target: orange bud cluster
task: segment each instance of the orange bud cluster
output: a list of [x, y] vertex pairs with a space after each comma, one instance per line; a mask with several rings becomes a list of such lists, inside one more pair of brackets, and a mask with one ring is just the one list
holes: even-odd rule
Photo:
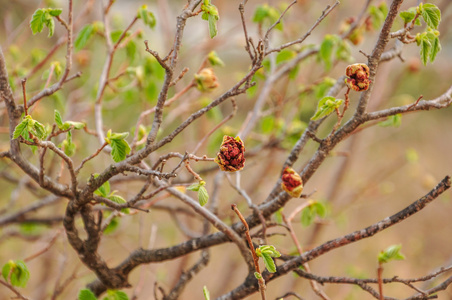
[[359, 64], [355, 64], [349, 65], [346, 69], [346, 74], [347, 78], [345, 80], [346, 85], [351, 89], [352, 89], [359, 92], [367, 90], [369, 86], [371, 81], [369, 79], [369, 69], [367, 65], [358, 63]]
[[291, 197], [298, 198], [300, 197], [303, 190], [303, 182], [299, 174], [293, 169], [289, 167], [286, 167], [283, 172], [282, 177], [282, 181], [281, 185], [282, 189], [288, 193]]

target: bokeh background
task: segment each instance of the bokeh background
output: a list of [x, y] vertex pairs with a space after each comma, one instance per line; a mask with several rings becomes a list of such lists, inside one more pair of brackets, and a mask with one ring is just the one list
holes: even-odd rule
[[[452, 137], [451, 108], [406, 114], [398, 127], [372, 126], [344, 140], [305, 186], [306, 193], [314, 193], [312, 199], [325, 201], [330, 214], [309, 227], [303, 227], [298, 216], [293, 226], [303, 247], [309, 249], [326, 241], [365, 227], [397, 212], [425, 194], [447, 174], [452, 174]], [[393, 244], [401, 244], [406, 260], [393, 262], [385, 266], [384, 277], [410, 278], [423, 276], [439, 267], [452, 264], [452, 191], [447, 191], [421, 212], [373, 237], [338, 249], [310, 262], [312, 273], [325, 276], [376, 277], [377, 253]], [[315, 56], [300, 63], [297, 78], [280, 80], [266, 102], [266, 115], [245, 142], [250, 155], [241, 176], [242, 186], [257, 204], [263, 201], [279, 177], [281, 167], [293, 144], [287, 129], [292, 125], [302, 130], [315, 110], [318, 100], [310, 90], [326, 76], [336, 79], [342, 75], [348, 62], [338, 61], [329, 72]], [[115, 57], [112, 75], [124, 70], [135, 71], [140, 66], [150, 69], [151, 76], [139, 79], [132, 76], [124, 76], [113, 89], [107, 89], [104, 101], [104, 124], [115, 132], [132, 131], [140, 112], [153, 106], [162, 80], [162, 72], [144, 51], [143, 39], [149, 40], [150, 47], [164, 56], [173, 41], [176, 17], [187, 1], [133, 1], [117, 0], [109, 14], [112, 30], [124, 29], [142, 4], [147, 4], [158, 20], [156, 28], [152, 30], [139, 23], [131, 31], [141, 30], [132, 55], [122, 48]], [[46, 247], [58, 233], [57, 240], [48, 251], [30, 262], [31, 280], [23, 293], [33, 299], [49, 299], [57, 287], [65, 286], [58, 299], [74, 299], [81, 288], [96, 277], [80, 262], [65, 238], [61, 220], [67, 200], [62, 200], [26, 217], [55, 219], [47, 225], [8, 223], [0, 227], [0, 265], [11, 259], [23, 259]], [[210, 40], [206, 22], [199, 17], [188, 19], [178, 67], [191, 69], [171, 93], [175, 93], [190, 82], [206, 54], [214, 49], [225, 63], [225, 68], [214, 68], [221, 86], [209, 95], [192, 90], [166, 111], [161, 138], [193, 112], [228, 89], [248, 70], [249, 58], [245, 50], [237, 1], [213, 1], [220, 13], [218, 36]], [[419, 49], [415, 44], [405, 45], [402, 57], [380, 65], [369, 107], [370, 111], [411, 103], [421, 95], [431, 100], [444, 93], [452, 84], [452, 4], [450, 0], [430, 1], [442, 9], [442, 21], [439, 28], [442, 49], [434, 63], [423, 66], [419, 57]], [[192, 231], [201, 232], [202, 220], [189, 214], [174, 217], [165, 207], [182, 207], [178, 200], [161, 193], [156, 207], [148, 214], [142, 213], [120, 217], [117, 228], [105, 235], [99, 251], [112, 267], [138, 247], [168, 247], [189, 239], [175, 224], [181, 222]], [[34, 10], [47, 6], [62, 7], [65, 17], [67, 1], [0, 0], [0, 44], [8, 61], [8, 69], [19, 103], [21, 99], [18, 82], [47, 54], [65, 33], [57, 23], [54, 37], [47, 38], [47, 31], [33, 36], [28, 25]], [[83, 75], [52, 96], [41, 101], [32, 114], [35, 119], [52, 123], [54, 108], [59, 109], [67, 119], [87, 122], [89, 128], [94, 128], [93, 111], [96, 89], [106, 54], [104, 39], [98, 35], [82, 50], [75, 53], [73, 71], [81, 71]], [[241, 284], [247, 271], [241, 257], [232, 244], [211, 248], [211, 261], [186, 288], [180, 299], [202, 299], [202, 286], [206, 285], [213, 299]], [[185, 257], [137, 268], [129, 278], [134, 288], [125, 291], [131, 296], [136, 293], [139, 299], [153, 299], [155, 281], [167, 291], [177, 282], [181, 272], [199, 259], [199, 252]], [[47, 195], [44, 191], [31, 192], [25, 186], [35, 184], [5, 160], [0, 161], [0, 220]], [[284, 17], [284, 31], [274, 31], [270, 43], [275, 46], [296, 39], [305, 33], [331, 1], [301, 0]], [[231, 111], [231, 105], [226, 103], [194, 123], [171, 143], [151, 156], [151, 161], [170, 151], [189, 152], [210, 129]], [[223, 134], [236, 134], [242, 127], [265, 81], [258, 78], [255, 93], [237, 97], [238, 111], [234, 118], [212, 135], [197, 154], [214, 157]], [[338, 34], [345, 19], [359, 14], [366, 1], [343, 0], [302, 45], [320, 44], [326, 34]], [[290, 275], [271, 282], [267, 289], [268, 299], [274, 299], [290, 291], [297, 292], [306, 299], [317, 299], [306, 280]], [[252, 213], [244, 200], [224, 180], [219, 191], [218, 214], [229, 224], [238, 220], [229, 209], [231, 203], [237, 203], [244, 214]], [[100, 21], [100, 1], [75, 1], [76, 33], [88, 22]], [[323, 288], [332, 299], [371, 299], [368, 294], [353, 286], [326, 284]], [[370, 54], [378, 35], [377, 31], [365, 33], [363, 41], [357, 45], [349, 44], [354, 62], [366, 62], [359, 50]], [[269, 241], [285, 254], [296, 250], [285, 229], [274, 227]], [[80, 159], [95, 151], [99, 145], [96, 138], [77, 132], [74, 136]], [[30, 96], [44, 87], [50, 62], [28, 79], [27, 89]], [[107, 154], [87, 166], [79, 178], [87, 178], [90, 173], [100, 172], [112, 162]], [[208, 181], [208, 191], [218, 169], [212, 163], [197, 163], [192, 166]], [[251, 21], [255, 8], [265, 2], [249, 0], [246, 8], [249, 33], [257, 42], [258, 26]], [[131, 182], [112, 182], [113, 188], [126, 198], [133, 196], [141, 185]], [[403, 298], [415, 293], [402, 284], [385, 285], [385, 295]], [[295, 166], [300, 170], [316, 149], [316, 143], [310, 141]], [[2, 109], [0, 137], [2, 150], [7, 149], [7, 119]], [[58, 49], [52, 60], [64, 64], [65, 46]], [[305, 200], [293, 200], [282, 211], [287, 215]], [[324, 137], [335, 121], [331, 119], [320, 127], [319, 136]], [[9, 299], [10, 292], [0, 285], [0, 299]], [[452, 299], [452, 291], [449, 287], [438, 299]], [[266, 1], [279, 9], [288, 1]], [[351, 111], [360, 95], [351, 92]], [[189, 174], [181, 173], [179, 181], [192, 182]], [[406, 0], [403, 9], [418, 5], [416, 1]], [[82, 17], [77, 14], [87, 5], [93, 5]], [[269, 147], [269, 141], [283, 139], [276, 147]], [[402, 20], [398, 17], [393, 30], [401, 28]], [[418, 286], [426, 288], [435, 281]], [[257, 294], [248, 299], [261, 299]], [[37, 162], [29, 151], [30, 160]], [[302, 133], [294, 130], [293, 135]]]

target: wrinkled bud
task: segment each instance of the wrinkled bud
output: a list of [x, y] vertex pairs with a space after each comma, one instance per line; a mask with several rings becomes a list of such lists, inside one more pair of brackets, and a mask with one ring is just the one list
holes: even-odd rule
[[244, 144], [238, 136], [235, 138], [228, 136], [224, 136], [220, 149], [220, 152], [218, 152], [215, 161], [219, 166], [221, 170], [226, 171], [233, 172], [238, 171], [244, 168], [245, 160], [244, 154], [245, 150]]
[[369, 79], [369, 69], [367, 65], [365, 64], [351, 64], [353, 65], [349, 65], [346, 69], [346, 74], [347, 78], [345, 80], [346, 85], [350, 88], [358, 92], [367, 90], [371, 81]]
[[194, 75], [198, 89], [203, 92], [209, 92], [213, 90], [219, 86], [218, 80], [213, 71], [211, 68], [204, 68], [198, 73]]
[[293, 169], [287, 166], [284, 170], [282, 177], [282, 181], [281, 185], [282, 189], [288, 193], [291, 197], [298, 198], [300, 197], [303, 190], [303, 183], [301, 178], [299, 174]]

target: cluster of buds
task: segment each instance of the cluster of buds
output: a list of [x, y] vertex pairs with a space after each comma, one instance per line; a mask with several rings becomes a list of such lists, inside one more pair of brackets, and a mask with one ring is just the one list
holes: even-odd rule
[[219, 86], [218, 80], [214, 73], [212, 68], [204, 68], [198, 73], [194, 75], [198, 90], [199, 90], [203, 92], [209, 92], [213, 90]]
[[349, 65], [346, 69], [346, 74], [347, 78], [345, 80], [346, 85], [351, 89], [352, 89], [359, 92], [367, 90], [371, 81], [369, 79], [369, 69], [367, 65], [358, 63], [359, 64], [355, 64]]
[[244, 154], [245, 150], [244, 144], [238, 136], [234, 138], [230, 136], [224, 136], [220, 149], [220, 152], [217, 153], [217, 157], [215, 158], [215, 162], [219, 165], [220, 169], [224, 171], [233, 172], [238, 171], [244, 168], [245, 158]]
[[303, 182], [299, 174], [293, 169], [289, 167], [286, 167], [283, 172], [281, 185], [282, 189], [288, 193], [291, 197], [298, 198], [300, 197], [303, 190]]

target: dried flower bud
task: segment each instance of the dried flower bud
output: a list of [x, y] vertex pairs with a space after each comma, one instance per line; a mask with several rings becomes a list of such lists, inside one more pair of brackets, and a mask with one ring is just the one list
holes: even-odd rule
[[245, 160], [244, 154], [245, 150], [244, 144], [238, 136], [235, 138], [225, 135], [220, 148], [220, 152], [218, 152], [215, 161], [219, 166], [221, 170], [226, 171], [233, 172], [238, 171], [244, 168]]
[[218, 80], [213, 71], [212, 68], [204, 68], [198, 73], [194, 75], [197, 84], [197, 88], [201, 91], [204, 92], [209, 92], [213, 90], [219, 86]]
[[282, 177], [282, 181], [281, 185], [282, 189], [288, 193], [291, 197], [298, 198], [300, 197], [303, 190], [303, 182], [299, 174], [293, 169], [287, 166], [284, 170]]
[[371, 81], [369, 79], [369, 69], [367, 65], [365, 64], [351, 64], [353, 65], [349, 65], [346, 69], [346, 74], [347, 78], [345, 80], [346, 85], [350, 88], [358, 92], [367, 90]]

